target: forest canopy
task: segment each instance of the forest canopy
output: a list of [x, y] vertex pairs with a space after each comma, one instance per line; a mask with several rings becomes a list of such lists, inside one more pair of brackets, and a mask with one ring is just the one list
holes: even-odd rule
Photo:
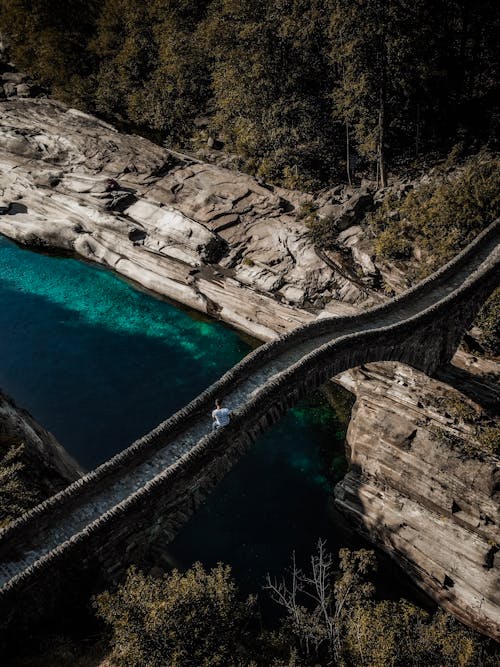
[[496, 40], [500, 19], [493, 0], [386, 0], [244, 0], [155, 0], [139, 3], [133, 0], [2, 0], [0, 7], [1, 33], [15, 62], [63, 100], [84, 109], [153, 132], [171, 146], [190, 147], [217, 136], [243, 169], [268, 181], [292, 187], [315, 189], [337, 177], [349, 178], [352, 170], [366, 170], [383, 184], [388, 169], [446, 151], [459, 141], [473, 148], [489, 143], [496, 134], [499, 60]]

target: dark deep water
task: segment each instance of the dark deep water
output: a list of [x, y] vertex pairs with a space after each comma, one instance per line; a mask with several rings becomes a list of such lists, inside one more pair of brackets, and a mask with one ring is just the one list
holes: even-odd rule
[[[81, 464], [90, 469], [119, 451], [190, 400], [250, 350], [250, 343], [222, 324], [191, 315], [177, 307], [139, 291], [110, 272], [67, 258], [53, 257], [27, 251], [0, 236], [0, 386], [52, 433]], [[331, 507], [332, 487], [323, 474], [320, 452], [330, 451], [342, 466], [343, 441], [346, 425], [327, 404], [313, 397], [290, 412], [280, 423], [267, 433], [227, 476], [170, 547], [167, 559], [182, 568], [197, 560], [211, 566], [219, 561], [230, 563], [239, 582], [247, 591], [259, 588], [267, 572], [278, 575], [288, 565], [291, 552], [296, 549], [299, 560], [305, 561], [320, 536], [327, 539], [330, 550], [335, 553], [343, 546], [364, 546]], [[385, 557], [381, 579], [396, 598], [407, 587], [403, 579]]]

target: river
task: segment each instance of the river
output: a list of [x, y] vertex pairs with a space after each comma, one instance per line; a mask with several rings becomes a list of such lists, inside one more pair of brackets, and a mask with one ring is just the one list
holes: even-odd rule
[[[248, 352], [253, 343], [222, 324], [207, 319], [137, 289], [107, 270], [67, 257], [50, 256], [25, 250], [0, 236], [0, 387], [54, 434], [74, 458], [89, 470], [118, 452], [190, 400]], [[230, 472], [170, 546], [166, 559], [182, 568], [197, 560], [211, 566], [219, 561], [230, 563], [237, 579], [244, 590], [258, 590], [267, 573], [280, 574], [288, 564], [292, 551], [296, 550], [299, 562], [306, 562], [319, 536], [327, 539], [329, 549], [335, 554], [341, 546], [367, 546], [353, 533], [332, 506], [332, 485], [325, 475], [325, 459], [338, 468], [344, 468], [343, 445], [347, 422], [317, 395], [292, 410], [253, 447]], [[408, 585], [386, 558], [380, 558], [390, 597], [397, 597]]]

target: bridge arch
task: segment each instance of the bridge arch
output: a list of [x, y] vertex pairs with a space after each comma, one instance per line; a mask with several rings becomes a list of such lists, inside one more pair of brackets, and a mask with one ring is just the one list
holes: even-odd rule
[[[48, 575], [55, 571], [61, 581], [74, 569], [97, 569], [111, 577], [145, 548], [145, 536], [171, 540], [196, 508], [248, 447], [302, 397], [342, 371], [374, 361], [399, 361], [428, 373], [450, 359], [481, 306], [498, 283], [500, 221], [496, 221], [449, 264], [398, 298], [358, 315], [317, 320], [255, 350], [193, 401], [124, 451], [21, 517], [0, 533], [0, 610], [21, 614], [28, 597], [37, 594], [40, 600], [47, 598], [47, 585], [53, 587], [54, 579]], [[223, 429], [207, 434], [213, 399], [220, 394], [236, 409], [231, 424]]]

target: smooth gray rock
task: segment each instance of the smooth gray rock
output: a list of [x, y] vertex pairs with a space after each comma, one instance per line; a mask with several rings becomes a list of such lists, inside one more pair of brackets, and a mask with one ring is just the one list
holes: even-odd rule
[[[341, 375], [336, 381], [357, 395], [347, 436], [350, 471], [335, 489], [336, 505], [351, 517], [362, 531], [388, 551], [431, 597], [466, 623], [495, 637], [500, 633], [500, 570], [499, 553], [494, 547], [498, 543], [500, 520], [499, 501], [494, 482], [500, 474], [500, 458], [493, 456], [464, 457], [453, 443], [455, 437], [463, 438], [475, 447], [475, 427], [464, 422], [454, 411], [456, 405], [466, 406], [480, 414], [482, 408], [455, 389], [407, 366], [391, 363], [376, 363]], [[481, 362], [478, 380], [484, 385], [499, 366], [493, 362]], [[472, 357], [460, 352], [455, 363], [474, 369]]]
[[[352, 313], [358, 304], [371, 303], [370, 295], [319, 258], [307, 235], [307, 227], [296, 217], [302, 202], [312, 199], [306, 194], [266, 186], [247, 175], [171, 153], [139, 137], [118, 133], [111, 125], [56, 102], [40, 99], [10, 100], [0, 108], [0, 188], [10, 202], [19, 197], [28, 212], [3, 218], [0, 231], [22, 243], [49, 246], [78, 252], [87, 259], [105, 264], [151, 289], [194, 308], [207, 311], [256, 336], [269, 339], [319, 315]], [[134, 227], [145, 231], [143, 244], [128, 237]], [[186, 283], [190, 269], [207, 268]], [[117, 182], [113, 191], [109, 192], [108, 180]]]
[[28, 80], [28, 76], [21, 72], [4, 72], [0, 78], [5, 82], [16, 84], [21, 84]]
[[31, 86], [25, 83], [22, 83], [16, 86], [16, 93], [18, 97], [23, 98], [27, 98], [31, 97]]
[[3, 90], [6, 97], [9, 98], [14, 97], [17, 93], [17, 86], [15, 83], [11, 82], [7, 82], [3, 84]]

